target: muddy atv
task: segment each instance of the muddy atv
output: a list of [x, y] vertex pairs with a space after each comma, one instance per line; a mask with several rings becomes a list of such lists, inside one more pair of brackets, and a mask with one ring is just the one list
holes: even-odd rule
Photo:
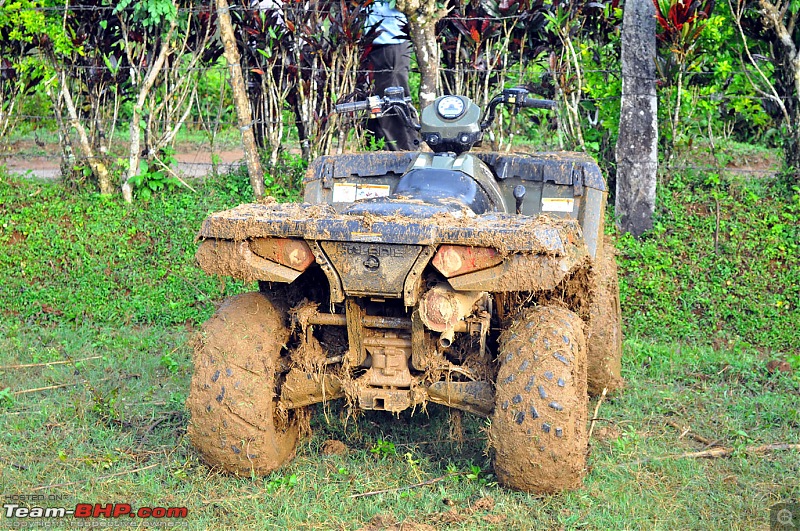
[[491, 418], [488, 433], [496, 475], [503, 485], [527, 491], [554, 492], [578, 486], [586, 471], [588, 393], [620, 387], [620, 311], [613, 249], [603, 238], [606, 185], [597, 165], [583, 154], [470, 152], [493, 121], [498, 106], [550, 108], [554, 102], [532, 99], [524, 89], [507, 89], [491, 101], [485, 112], [464, 96], [442, 96], [422, 112], [419, 122], [402, 90], [388, 89], [384, 96], [336, 106], [339, 113], [366, 110], [374, 116], [395, 113], [418, 132], [433, 152], [379, 152], [318, 157], [308, 168], [303, 204], [251, 203], [209, 216], [202, 225], [197, 260], [205, 272], [258, 282], [261, 290], [228, 298], [203, 327], [195, 347], [193, 380], [187, 404], [191, 414], [189, 438], [207, 463], [243, 475], [270, 473], [293, 457], [308, 405], [345, 398], [351, 407], [396, 413], [432, 402]]

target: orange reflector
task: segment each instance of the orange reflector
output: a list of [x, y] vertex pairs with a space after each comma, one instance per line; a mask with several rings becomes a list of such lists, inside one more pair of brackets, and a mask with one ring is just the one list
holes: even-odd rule
[[250, 248], [256, 255], [299, 271], [303, 271], [316, 260], [311, 250], [305, 241], [301, 240], [277, 238], [255, 238], [250, 241]]
[[432, 261], [433, 265], [447, 278], [492, 267], [502, 262], [504, 260], [495, 249], [491, 248], [448, 245], [442, 245], [437, 252]]

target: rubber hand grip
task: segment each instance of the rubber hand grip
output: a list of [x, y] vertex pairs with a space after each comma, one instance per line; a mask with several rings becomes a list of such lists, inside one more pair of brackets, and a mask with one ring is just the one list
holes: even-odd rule
[[354, 112], [368, 109], [368, 101], [356, 101], [358, 102], [336, 104], [335, 109], [337, 113], [343, 113]]
[[551, 109], [555, 109], [557, 105], [555, 101], [551, 100], [540, 99], [536, 99], [531, 97], [526, 97], [523, 101], [521, 106], [527, 108]]

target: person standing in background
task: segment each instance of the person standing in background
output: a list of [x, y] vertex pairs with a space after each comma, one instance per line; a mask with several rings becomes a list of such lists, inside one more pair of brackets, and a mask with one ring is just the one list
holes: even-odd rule
[[[366, 59], [367, 68], [374, 73], [374, 95], [383, 96], [385, 88], [396, 86], [403, 87], [406, 96], [411, 95], [408, 82], [412, 45], [403, 29], [407, 22], [405, 15], [395, 8], [395, 0], [374, 0], [366, 24], [368, 30], [376, 26], [381, 31], [372, 43], [372, 49]], [[407, 127], [398, 115], [388, 115], [367, 121], [367, 129], [372, 132], [376, 139], [384, 139], [384, 150], [400, 151], [417, 150], [419, 145], [419, 137], [417, 132]]]

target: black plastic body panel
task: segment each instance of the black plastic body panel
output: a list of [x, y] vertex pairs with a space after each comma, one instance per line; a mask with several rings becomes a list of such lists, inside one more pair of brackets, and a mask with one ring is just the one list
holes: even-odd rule
[[477, 152], [473, 154], [493, 169], [498, 180], [504, 180], [512, 178], [518, 178], [524, 181], [529, 181], [571, 186], [576, 188], [576, 196], [581, 195], [581, 189], [585, 186], [601, 191], [606, 191], [606, 184], [601, 172], [595, 161], [585, 154], [569, 152], [553, 152], [530, 154], [507, 154], [494, 152], [484, 153]]
[[497, 210], [497, 206], [492, 204], [488, 196], [476, 181], [462, 172], [444, 169], [426, 168], [424, 169], [412, 169], [401, 178], [391, 196], [368, 199], [356, 202], [344, 210], [344, 214], [361, 215], [368, 214], [380, 216], [399, 215], [410, 217], [428, 217], [446, 212], [458, 212], [467, 207], [478, 215]]
[[[516, 199], [512, 192], [521, 185], [525, 192], [519, 207], [519, 214], [530, 216], [546, 215], [552, 218], [578, 220], [590, 254], [593, 258], [602, 240], [607, 191], [606, 183], [596, 162], [586, 154], [569, 152], [535, 153], [531, 154], [519, 153], [477, 152], [473, 151], [461, 157], [471, 157], [474, 162], [459, 168], [467, 175], [474, 174], [490, 179], [498, 197], [490, 196], [493, 207], [514, 216]], [[356, 197], [348, 202], [334, 201], [334, 188], [345, 183], [354, 188], [383, 187], [385, 196], [394, 195], [404, 174], [421, 166], [414, 161], [428, 154], [412, 152], [375, 152], [369, 153], [318, 157], [309, 167], [306, 178], [304, 200], [309, 203], [331, 205], [337, 212], [368, 213], [378, 215], [400, 214], [411, 217], [426, 218], [448, 210], [458, 201], [447, 203], [426, 201], [423, 197], [413, 197], [401, 204], [387, 197], [360, 199]], [[424, 171], [431, 172], [435, 167], [425, 166]]]
[[[472, 152], [472, 154], [489, 166], [499, 181], [516, 177], [525, 181], [542, 182], [581, 187], [586, 186], [601, 191], [607, 191], [606, 184], [599, 167], [592, 158], [582, 153], [566, 152], [549, 152], [529, 154], [488, 152]], [[398, 180], [416, 158], [416, 152], [371, 152], [373, 153], [351, 154], [319, 157], [309, 167], [305, 182], [322, 181], [323, 187], [330, 188], [333, 183], [332, 179], [355, 177], [367, 178], [384, 176]], [[325, 179], [331, 179], [331, 183], [326, 183]]]

